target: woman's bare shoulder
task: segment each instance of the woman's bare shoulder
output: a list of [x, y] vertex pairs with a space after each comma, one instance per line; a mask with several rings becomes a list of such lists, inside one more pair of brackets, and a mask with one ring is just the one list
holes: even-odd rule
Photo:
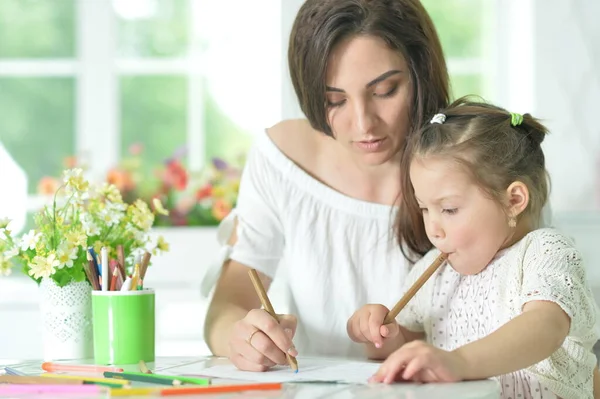
[[314, 170], [317, 155], [321, 153], [323, 142], [326, 136], [312, 128], [306, 119], [294, 119], [292, 120], [284, 120], [267, 129], [267, 134], [273, 142], [279, 149], [283, 153], [291, 160], [307, 171]]

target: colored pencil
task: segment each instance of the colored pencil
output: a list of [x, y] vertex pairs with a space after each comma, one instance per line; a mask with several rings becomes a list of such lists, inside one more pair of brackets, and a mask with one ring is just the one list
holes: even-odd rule
[[83, 385], [84, 381], [82, 380], [67, 380], [58, 378], [54, 378], [34, 376], [22, 376], [8, 375], [0, 376], [0, 384], [4, 383], [26, 385], [30, 384], [45, 385]]
[[133, 396], [142, 396], [159, 395], [161, 390], [160, 388], [117, 388], [110, 390], [110, 397]]
[[110, 271], [109, 273], [109, 268], [108, 249], [105, 247], [101, 247], [101, 259], [102, 281], [102, 291], [108, 291], [111, 280]]
[[48, 362], [44, 362], [41, 367], [44, 370], [48, 372], [61, 371], [86, 372], [90, 373], [99, 372], [109, 371], [114, 372], [123, 372], [123, 368], [116, 367], [110, 366], [86, 365], [63, 364], [59, 363]]
[[92, 284], [95, 290], [99, 290], [101, 289], [100, 284], [100, 276], [98, 272], [97, 264], [92, 253], [93, 249], [90, 248], [87, 253], [86, 255], [88, 262], [88, 267], [93, 280]]
[[[260, 279], [255, 269], [250, 269], [248, 272], [256, 291], [265, 310], [280, 324], [280, 320], [274, 310]], [[296, 358], [286, 353], [286, 357], [290, 366], [294, 372], [298, 373], [298, 364]]]
[[224, 393], [231, 393], [249, 391], [282, 390], [282, 383], [258, 383], [256, 384], [217, 385], [208, 387], [189, 387], [157, 388], [139, 388], [117, 389], [111, 389], [111, 396], [149, 396], [147, 395], [164, 396], [193, 395]]
[[427, 269], [423, 273], [419, 278], [409, 289], [386, 316], [383, 323], [388, 324], [393, 322], [400, 312], [408, 303], [431, 276], [447, 259], [447, 254], [441, 253]]
[[124, 380], [120, 379], [115, 379], [95, 377], [90, 377], [86, 376], [78, 375], [56, 374], [46, 373], [41, 375], [41, 377], [46, 378], [50, 378], [50, 377], [59, 379], [74, 380], [81, 380], [85, 382], [93, 383], [110, 384], [114, 385], [123, 386], [130, 385], [129, 381]]
[[144, 361], [145, 360], [140, 360], [138, 364], [139, 366], [140, 371], [145, 374], [153, 374], [153, 372], [149, 369]]
[[140, 269], [140, 280], [144, 279], [148, 268], [151, 257], [151, 253], [146, 251], [143, 257], [142, 262]]
[[4, 369], [7, 375], [20, 376], [26, 376], [27, 374], [10, 367], [6, 366], [5, 365]]
[[6, 385], [0, 385], [0, 394], [31, 394], [35, 393], [44, 394], [60, 394], [91, 393], [97, 393], [101, 392], [101, 387], [94, 385], [26, 385], [8, 384]]
[[[120, 373], [104, 372], [104, 376], [110, 378], [124, 379], [126, 380], [142, 382], [153, 382], [149, 378], [165, 380], [165, 381], [169, 382], [167, 385], [179, 385], [184, 384], [205, 385], [210, 385], [211, 381], [209, 378], [202, 378], [182, 376], [173, 375], [151, 374], [136, 372], [126, 372]], [[165, 384], [162, 381], [157, 383]], [[171, 384], [170, 381], [175, 382]]]
[[118, 261], [117, 266], [119, 267], [123, 280], [124, 281], [127, 275], [125, 268], [125, 260], [124, 249], [122, 245], [118, 245], [117, 248], [117, 259]]
[[206, 394], [227, 393], [251, 391], [282, 390], [282, 383], [258, 383], [256, 384], [219, 385], [217, 385], [206, 387], [190, 387], [166, 388], [160, 390], [160, 396], [170, 396], [200, 394]]
[[151, 375], [142, 373], [122, 372], [124, 373], [104, 372], [104, 377], [124, 380], [138, 382], [155, 383], [153, 384], [176, 386], [182, 385], [182, 381], [176, 377], [172, 376], [167, 376]]

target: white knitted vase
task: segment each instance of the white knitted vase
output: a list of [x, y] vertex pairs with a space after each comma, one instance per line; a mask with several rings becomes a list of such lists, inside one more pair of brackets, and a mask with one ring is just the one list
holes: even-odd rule
[[42, 325], [44, 360], [75, 359], [88, 359], [93, 357], [93, 343], [91, 299], [91, 287], [87, 281], [79, 282], [72, 282], [60, 288], [51, 278], [43, 278], [40, 284], [40, 302]]

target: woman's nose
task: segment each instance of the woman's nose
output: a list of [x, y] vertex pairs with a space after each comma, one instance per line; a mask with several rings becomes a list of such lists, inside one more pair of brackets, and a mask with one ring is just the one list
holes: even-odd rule
[[361, 102], [357, 102], [354, 108], [356, 125], [357, 129], [360, 134], [366, 135], [372, 132], [374, 125], [375, 120], [375, 116], [373, 112], [370, 108], [368, 103], [360, 101]]

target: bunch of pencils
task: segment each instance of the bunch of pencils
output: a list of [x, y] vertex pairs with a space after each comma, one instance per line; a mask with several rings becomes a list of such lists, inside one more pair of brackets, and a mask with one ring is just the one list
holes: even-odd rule
[[[88, 365], [75, 365], [46, 362], [42, 364], [42, 369], [47, 372], [39, 376], [31, 376], [8, 367], [4, 367], [7, 375], [0, 375], [0, 396], [9, 395], [17, 395], [40, 394], [48, 395], [102, 393], [110, 393], [110, 397], [125, 396], [172, 396], [229, 393], [252, 391], [281, 390], [283, 385], [279, 383], [260, 383], [250, 384], [218, 385], [211, 386], [211, 380], [207, 378], [154, 374], [140, 361], [140, 372], [123, 372], [122, 368], [110, 366]], [[131, 383], [151, 383], [152, 387], [135, 387]], [[86, 375], [64, 374], [55, 374], [53, 372], [80, 372]], [[103, 377], [89, 375], [103, 373]]]
[[92, 246], [87, 249], [87, 264], [83, 266], [87, 277], [94, 290], [109, 291], [118, 291], [143, 290], [143, 283], [149, 264], [151, 256], [150, 252], [145, 252], [144, 256], [136, 258], [134, 264], [133, 269], [131, 274], [127, 274], [125, 263], [125, 256], [123, 246], [119, 245], [116, 252], [118, 259], [110, 259], [108, 254], [110, 252], [108, 247], [102, 247], [99, 257]]

